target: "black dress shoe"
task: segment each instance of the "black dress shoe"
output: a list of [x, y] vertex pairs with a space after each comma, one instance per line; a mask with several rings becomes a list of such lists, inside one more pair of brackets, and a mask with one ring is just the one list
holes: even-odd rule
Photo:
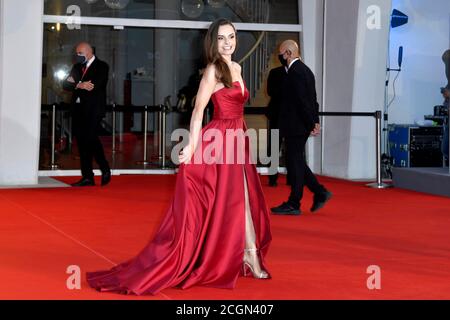
[[106, 170], [108, 171], [102, 172], [101, 182], [101, 186], [104, 186], [108, 184], [111, 180], [111, 170]]
[[327, 201], [328, 202], [331, 199], [332, 195], [332, 193], [328, 191], [324, 191], [326, 192], [319, 193], [314, 195], [313, 204], [311, 208], [311, 212], [315, 212], [323, 207]]
[[271, 208], [271, 210], [273, 214], [284, 215], [300, 215], [301, 211], [297, 208], [295, 208], [288, 203], [286, 202], [284, 202], [284, 203], [277, 207]]
[[76, 187], [93, 186], [95, 186], [95, 183], [93, 179], [83, 178], [82, 179], [75, 183], [71, 184], [71, 186]]

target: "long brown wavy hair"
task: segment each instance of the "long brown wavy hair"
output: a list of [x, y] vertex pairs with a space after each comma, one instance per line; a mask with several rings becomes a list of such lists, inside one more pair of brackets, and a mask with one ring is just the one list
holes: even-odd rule
[[[228, 88], [232, 87], [232, 79], [231, 72], [227, 64], [223, 59], [219, 52], [218, 47], [218, 31], [220, 26], [228, 25], [232, 26], [236, 34], [236, 30], [232, 22], [227, 19], [223, 18], [219, 18], [211, 24], [206, 35], [204, 43], [204, 48], [205, 54], [206, 64], [214, 64], [216, 69], [216, 78], [221, 82]], [[236, 46], [237, 44], [237, 36], [236, 39]]]

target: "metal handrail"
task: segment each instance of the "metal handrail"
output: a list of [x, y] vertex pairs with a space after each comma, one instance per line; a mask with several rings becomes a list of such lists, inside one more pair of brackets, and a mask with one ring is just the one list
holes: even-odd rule
[[[373, 112], [319, 112], [319, 116], [334, 116], [357, 117], [374, 117], [376, 121], [376, 182], [370, 183], [366, 185], [373, 188], [383, 189], [392, 187], [392, 184], [383, 183], [381, 173], [381, 139], [382, 129], [381, 131], [382, 125], [382, 111], [377, 111]], [[323, 154], [320, 156], [323, 157]], [[323, 159], [320, 160], [323, 162]]]
[[[162, 169], [166, 168], [166, 120], [167, 113], [173, 111], [165, 105], [151, 106], [124, 106], [113, 104], [107, 106], [107, 110], [113, 112], [113, 151], [115, 151], [115, 112], [145, 112], [145, 127], [143, 131], [144, 137], [144, 160], [138, 163], [145, 165], [150, 163], [147, 159], [148, 112], [158, 112], [159, 124], [158, 130], [159, 132], [159, 156], [160, 164]], [[381, 173], [381, 131], [382, 111], [377, 111], [373, 112], [318, 112], [319, 116], [357, 117], [374, 117], [376, 121], [376, 182], [366, 185], [370, 187], [380, 189], [391, 187], [393, 185], [383, 183]], [[43, 110], [52, 112], [52, 125], [51, 162], [48, 167], [55, 171], [58, 167], [55, 161], [55, 146], [56, 116], [57, 104], [44, 105], [40, 108]], [[267, 107], [251, 107], [247, 106], [244, 109], [244, 115], [266, 115]], [[70, 110], [70, 104], [59, 103], [59, 110]]]

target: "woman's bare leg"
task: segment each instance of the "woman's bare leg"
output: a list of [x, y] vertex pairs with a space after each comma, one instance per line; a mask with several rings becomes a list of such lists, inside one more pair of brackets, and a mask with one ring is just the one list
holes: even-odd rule
[[253, 274], [256, 278], [267, 278], [267, 273], [263, 270], [261, 268], [259, 261], [256, 244], [256, 235], [252, 218], [250, 205], [249, 201], [247, 181], [245, 172], [244, 168], [244, 187], [245, 209], [245, 243], [244, 262], [251, 270]]

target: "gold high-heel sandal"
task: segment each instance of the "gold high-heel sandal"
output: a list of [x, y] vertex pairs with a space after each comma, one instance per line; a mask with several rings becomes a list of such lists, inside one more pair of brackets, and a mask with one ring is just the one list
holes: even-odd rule
[[[262, 270], [258, 273], [255, 271], [253, 267], [249, 262], [245, 261], [245, 256], [244, 254], [243, 269], [243, 273], [245, 277], [247, 274], [247, 269], [249, 269], [252, 274], [254, 278], [261, 279], [268, 279], [269, 277], [268, 273], [266, 271]], [[255, 252], [255, 254], [257, 253], [257, 249], [245, 249], [245, 252]]]

